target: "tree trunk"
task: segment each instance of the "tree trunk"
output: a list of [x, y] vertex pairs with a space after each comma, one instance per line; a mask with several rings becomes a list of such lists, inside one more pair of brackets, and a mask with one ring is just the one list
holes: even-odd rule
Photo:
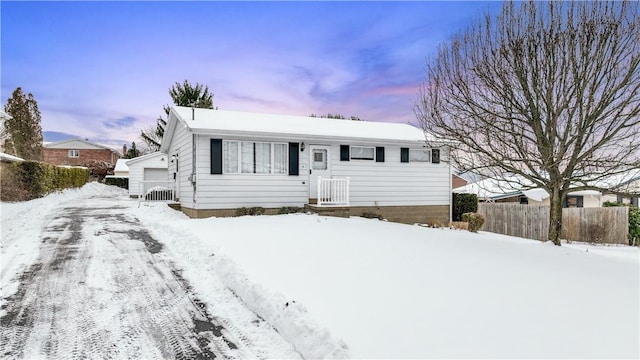
[[561, 234], [562, 226], [562, 192], [558, 189], [553, 189], [551, 194], [550, 203], [550, 209], [549, 230], [548, 239], [558, 246], [561, 246], [560, 238]]

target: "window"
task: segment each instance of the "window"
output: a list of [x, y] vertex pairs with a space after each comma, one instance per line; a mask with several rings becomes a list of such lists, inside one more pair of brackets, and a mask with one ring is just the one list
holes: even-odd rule
[[583, 206], [583, 196], [576, 196], [568, 195], [567, 197], [566, 195], [564, 207], [569, 208], [573, 208], [577, 207], [578, 208], [582, 208]]
[[327, 170], [328, 166], [327, 155], [328, 151], [325, 149], [313, 149], [312, 156], [313, 156], [312, 169], [313, 170]]
[[426, 149], [410, 149], [409, 152], [409, 161], [412, 162], [430, 162], [431, 158], [430, 157], [430, 150]]
[[239, 173], [248, 174], [288, 174], [288, 144], [258, 142], [236, 141], [223, 141], [223, 153], [224, 173], [229, 174], [235, 174]]
[[441, 163], [440, 162], [440, 149], [431, 149], [432, 163], [437, 164]]
[[374, 160], [375, 148], [373, 147], [363, 147], [351, 146], [350, 151], [350, 159], [359, 160]]
[[68, 150], [68, 157], [71, 158], [79, 158], [79, 150]]

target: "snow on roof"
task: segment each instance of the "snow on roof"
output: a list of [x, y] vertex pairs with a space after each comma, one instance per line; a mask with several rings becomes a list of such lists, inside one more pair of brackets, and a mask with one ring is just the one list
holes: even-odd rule
[[[300, 116], [281, 115], [204, 109], [176, 106], [171, 109], [193, 132], [235, 133], [240, 132], [255, 133], [267, 135], [290, 135], [302, 138], [349, 138], [412, 142], [423, 142], [427, 139], [423, 130], [408, 124], [345, 120]], [[429, 140], [436, 140], [431, 135]]]
[[161, 156], [165, 156], [166, 158], [167, 154], [166, 153], [160, 152], [158, 151], [131, 159], [125, 159], [126, 161], [126, 165], [129, 166], [138, 162], [146, 160], [155, 158]]
[[2, 110], [0, 110], [0, 118], [3, 119], [11, 119], [12, 117], [12, 116]]
[[[522, 190], [523, 186], [518, 185], [518, 182], [522, 183], [526, 183], [523, 178], [516, 176], [508, 177], [503, 180], [491, 179], [489, 178], [452, 190], [456, 193], [465, 193], [476, 194], [480, 200], [496, 200], [514, 196], [523, 195], [532, 200], [537, 201], [542, 201], [550, 197], [549, 193], [545, 190], [540, 188], [535, 188]], [[595, 190], [581, 190], [577, 191], [569, 192], [570, 195], [600, 195], [602, 192]]]
[[115, 152], [119, 154], [119, 151], [104, 145], [90, 142], [86, 140], [80, 138], [70, 139], [55, 142], [43, 143], [44, 148], [68, 149], [72, 149], [76, 148], [85, 149], [98, 148], [107, 149], [111, 151]]
[[1, 152], [0, 153], [0, 160], [7, 162], [15, 162], [24, 161], [24, 159], [8, 154]]
[[129, 170], [129, 168], [126, 162], [130, 159], [118, 159], [114, 168], [114, 172], [128, 172]]

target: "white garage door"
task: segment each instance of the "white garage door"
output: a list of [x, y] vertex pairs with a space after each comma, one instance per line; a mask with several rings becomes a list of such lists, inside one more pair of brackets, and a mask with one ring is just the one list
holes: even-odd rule
[[145, 168], [144, 171], [144, 181], [168, 181], [167, 169], [157, 168]]

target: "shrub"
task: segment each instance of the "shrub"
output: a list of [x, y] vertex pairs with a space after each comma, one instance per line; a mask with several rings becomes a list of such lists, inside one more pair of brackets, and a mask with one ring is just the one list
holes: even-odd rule
[[640, 246], [640, 208], [631, 206], [629, 209], [629, 244], [632, 246]]
[[623, 206], [625, 205], [619, 202], [607, 201], [606, 201], [601, 205], [604, 207], [618, 207]]
[[603, 207], [629, 206], [628, 219], [629, 217], [629, 245], [634, 246], [640, 246], [640, 208], [633, 206], [626, 205], [619, 202], [612, 202], [608, 201], [603, 203]]
[[364, 218], [373, 219], [383, 220], [383, 219], [382, 215], [377, 213], [371, 212], [363, 212], [360, 216]]
[[111, 185], [126, 189], [130, 188], [129, 187], [129, 178], [123, 177], [106, 177], [104, 183], [107, 185]]
[[262, 215], [265, 213], [265, 209], [261, 207], [251, 207], [249, 208], [245, 207], [241, 207], [243, 208], [238, 208], [235, 215], [239, 216], [252, 215], [250, 216]]
[[56, 166], [46, 163], [34, 161], [15, 162], [3, 168], [3, 177], [8, 178], [3, 183], [2, 200], [7, 201], [23, 201], [41, 197], [55, 191], [73, 187], [80, 187], [88, 181], [89, 177], [89, 170], [85, 168], [75, 167], [62, 167]]
[[453, 204], [452, 211], [453, 221], [462, 221], [462, 215], [465, 213], [473, 213], [477, 212], [478, 206], [478, 198], [476, 194], [463, 194], [453, 193]]
[[484, 223], [485, 219], [484, 218], [481, 214], [473, 212], [470, 212], [462, 214], [462, 220], [468, 223], [468, 230], [472, 232], [476, 232], [481, 228]]
[[278, 214], [285, 214], [298, 213], [303, 212], [303, 208], [297, 207], [282, 207], [278, 210]]

